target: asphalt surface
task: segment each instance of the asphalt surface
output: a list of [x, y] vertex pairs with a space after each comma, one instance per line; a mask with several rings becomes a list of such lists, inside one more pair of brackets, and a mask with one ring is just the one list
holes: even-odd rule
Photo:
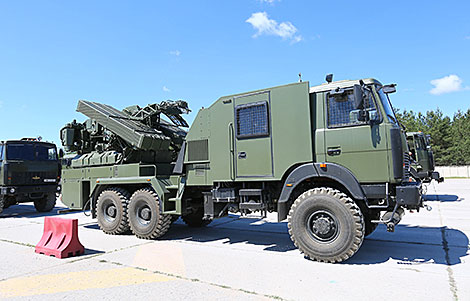
[[470, 300], [470, 258], [469, 253], [470, 219], [470, 180], [449, 179], [442, 183], [428, 186], [427, 196], [432, 211], [422, 210], [418, 213], [407, 213], [394, 233], [387, 233], [385, 227], [381, 226], [365, 240], [357, 254], [342, 264], [328, 264], [309, 261], [295, 248], [288, 235], [286, 222], [276, 223], [274, 213], [264, 220], [233, 215], [214, 221], [207, 228], [193, 229], [185, 226], [180, 220], [173, 224], [168, 233], [160, 240], [152, 241], [138, 239], [131, 234], [114, 236], [104, 234], [94, 220], [80, 212], [61, 214], [62, 218], [76, 218], [79, 222], [79, 237], [86, 250], [83, 256], [60, 259], [35, 253], [34, 247], [42, 237], [44, 216], [55, 216], [62, 207], [58, 206], [50, 214], [37, 214], [32, 203], [9, 207], [0, 216], [0, 298], [44, 300], [70, 298], [77, 300], [102, 299], [106, 300], [137, 298], [172, 300], [269, 299], [303, 300], [338, 299], [358, 300], [363, 299], [400, 300]]

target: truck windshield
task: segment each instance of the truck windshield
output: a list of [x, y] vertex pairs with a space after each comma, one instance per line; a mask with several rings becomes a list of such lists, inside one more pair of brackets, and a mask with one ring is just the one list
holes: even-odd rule
[[383, 92], [382, 86], [380, 86], [376, 85], [376, 90], [380, 98], [380, 100], [382, 104], [388, 119], [391, 123], [398, 124], [396, 115], [395, 114], [390, 101], [388, 95]]
[[417, 144], [416, 148], [420, 150], [425, 150], [426, 148], [426, 144], [424, 138], [425, 137], [419, 136], [418, 137], [417, 141], [416, 145]]
[[11, 143], [6, 145], [6, 151], [7, 159], [10, 160], [38, 161], [57, 161], [57, 155], [56, 148], [53, 146], [42, 145], [30, 143]]

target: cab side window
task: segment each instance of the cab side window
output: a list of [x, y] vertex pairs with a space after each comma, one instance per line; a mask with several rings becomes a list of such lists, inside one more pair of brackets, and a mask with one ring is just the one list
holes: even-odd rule
[[[328, 126], [329, 128], [350, 126], [366, 124], [366, 121], [359, 121], [359, 116], [360, 110], [355, 108], [355, 101], [353, 93], [353, 90], [346, 90], [344, 94], [332, 96], [328, 93], [327, 98]], [[369, 115], [370, 120], [375, 120], [378, 118], [376, 105], [371, 92], [367, 92], [363, 102], [364, 109]]]
[[0, 161], [2, 161], [4, 156], [3, 157], [4, 148], [3, 144], [0, 144]]
[[268, 108], [268, 105], [266, 101], [261, 101], [263, 102], [259, 102], [241, 105], [235, 107], [236, 121], [236, 134], [237, 138], [247, 138], [256, 137], [269, 136]]

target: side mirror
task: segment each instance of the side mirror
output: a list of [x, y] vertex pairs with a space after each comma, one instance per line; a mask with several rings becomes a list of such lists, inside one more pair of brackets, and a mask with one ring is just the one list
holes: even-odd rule
[[358, 109], [363, 109], [364, 97], [364, 93], [363, 88], [359, 85], [355, 84], [353, 88], [353, 92], [355, 103], [355, 108]]
[[364, 122], [369, 122], [370, 120], [369, 112], [363, 109], [362, 109], [360, 110], [359, 110], [357, 119], [359, 120], [357, 121]]
[[385, 94], [389, 94], [397, 92], [396, 91], [396, 84], [391, 84], [383, 86], [383, 91]]
[[59, 159], [62, 159], [64, 155], [64, 153], [63, 149], [59, 149]]

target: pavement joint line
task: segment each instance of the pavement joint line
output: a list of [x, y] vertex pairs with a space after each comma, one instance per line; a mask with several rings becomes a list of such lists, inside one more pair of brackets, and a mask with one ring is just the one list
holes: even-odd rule
[[[254, 253], [258, 253], [261, 251], [257, 250], [249, 250], [232, 247], [223, 246], [215, 245], [204, 245], [201, 247], [209, 247], [221, 249], [234, 250], [244, 252]], [[296, 249], [289, 249], [285, 251], [277, 251], [265, 250], [263, 251], [271, 252], [275, 255], [284, 256], [296, 256], [298, 255], [294, 255], [286, 254], [286, 252], [291, 251], [295, 251], [298, 249], [294, 248]], [[185, 240], [183, 241], [174, 241], [168, 240], [166, 241], [170, 241], [174, 243], [185, 244], [197, 245], [201, 246], [200, 242], [194, 241]], [[273, 246], [271, 245], [266, 245], [266, 247]]]
[[[400, 241], [388, 240], [380, 239], [366, 238], [365, 240], [381, 242], [385, 242], [403, 244], [411, 244], [422, 245], [431, 246], [442, 247], [442, 243], [434, 243], [418, 242]], [[460, 248], [469, 249], [470, 247], [470, 246], [452, 245], [448, 245], [448, 247], [456, 248]]]
[[[75, 258], [73, 257], [69, 257], [74, 259], [66, 261], [60, 263], [55, 265], [49, 266], [45, 268], [24, 273], [12, 277], [2, 278], [0, 280], [0, 282], [5, 281], [9, 279], [30, 275], [39, 271], [43, 271], [51, 268], [55, 268], [64, 265], [74, 263], [79, 261], [92, 259], [99, 256], [116, 252], [152, 243], [152, 241], [146, 242], [141, 244], [125, 247], [101, 253], [87, 255], [83, 255]], [[30, 244], [12, 241], [10, 240], [0, 239], [0, 242], [10, 243], [27, 247], [31, 248], [35, 248], [35, 246]]]
[[253, 291], [246, 290], [242, 288], [236, 288], [226, 285], [216, 283], [203, 280], [196, 278], [191, 278], [169, 273], [156, 270], [150, 270], [145, 268], [126, 265], [121, 263], [102, 259], [98, 262], [104, 263], [108, 263], [116, 265], [130, 268], [134, 268], [140, 270], [150, 272], [164, 276], [170, 277], [178, 279], [192, 282], [196, 282], [213, 286], [229, 290], [242, 292], [248, 294], [256, 296], [264, 297], [276, 300], [289, 300], [279, 296], [260, 293]]
[[442, 218], [440, 205], [439, 203], [437, 204], [440, 222], [442, 227], [441, 226], [442, 247], [445, 253], [445, 258], [447, 266], [446, 270], [448, 275], [449, 288], [452, 294], [454, 300], [458, 300], [458, 291], [457, 284], [453, 275], [453, 271], [451, 267], [448, 242], [446, 238], [446, 234], [445, 232], [447, 228], [444, 224]]
[[[438, 243], [416, 242], [410, 241], [403, 241], [387, 240], [370, 238], [366, 238], [365, 240], [381, 242], [386, 242], [404, 244], [413, 244], [422, 245], [437, 246], [441, 248], [442, 244]], [[250, 229], [250, 232], [254, 232], [266, 234], [276, 234], [289, 236], [287, 232], [268, 231], [260, 230], [256, 230]], [[217, 227], [217, 229], [220, 229], [239, 232], [241, 230], [239, 229], [230, 228], [222, 227]], [[462, 248], [470, 249], [470, 245], [466, 246], [460, 245], [449, 245], [449, 247]], [[210, 227], [214, 229], [216, 228], [214, 227]]]
[[223, 222], [210, 226], [210, 228], [215, 228], [221, 226], [219, 225], [224, 225], [230, 223], [232, 223], [236, 221], [240, 220], [239, 216], [238, 218], [233, 218], [233, 220], [228, 220], [230, 221]]
[[[268, 234], [272, 234], [287, 235], [288, 237], [288, 233], [287, 231], [285, 232], [271, 231], [259, 230], [249, 229], [250, 232], [263, 233]], [[222, 229], [226, 230], [239, 231], [243, 229], [238, 229], [222, 227], [217, 227], [217, 229]]]

